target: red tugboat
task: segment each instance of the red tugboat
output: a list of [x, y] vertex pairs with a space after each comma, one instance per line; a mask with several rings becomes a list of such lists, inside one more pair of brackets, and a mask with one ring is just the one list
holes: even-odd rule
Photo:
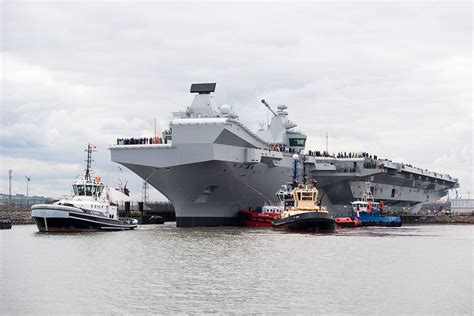
[[260, 207], [254, 210], [250, 208], [241, 210], [239, 214], [241, 219], [241, 225], [249, 227], [272, 227], [272, 220], [277, 217], [279, 217], [285, 208], [285, 203], [293, 198], [287, 184], [282, 186], [282, 187], [276, 194], [280, 204], [274, 205], [264, 205], [261, 209]]
[[349, 228], [360, 227], [362, 226], [362, 222], [356, 217], [339, 217], [335, 219], [336, 225], [339, 227]]
[[240, 211], [241, 223], [243, 226], [250, 227], [272, 227], [272, 220], [276, 217], [281, 215], [282, 209], [278, 206], [270, 207], [272, 206], [265, 206], [262, 208], [258, 208], [255, 210], [250, 209], [252, 208], [242, 210]]

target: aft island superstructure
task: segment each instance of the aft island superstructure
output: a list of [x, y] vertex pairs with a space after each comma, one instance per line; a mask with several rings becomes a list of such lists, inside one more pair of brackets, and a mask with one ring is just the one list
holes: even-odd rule
[[[176, 212], [177, 226], [209, 226], [238, 224], [238, 212], [244, 208], [255, 207], [276, 199], [275, 192], [292, 177], [293, 153], [302, 153], [305, 148], [306, 135], [296, 130], [296, 124], [288, 119], [287, 106], [279, 105], [276, 112], [265, 100], [261, 100], [273, 115], [270, 124], [255, 132], [240, 122], [236, 114], [229, 105], [215, 106], [210, 94], [215, 91], [215, 83], [192, 84], [190, 93], [196, 93], [192, 104], [183, 111], [173, 113], [175, 117], [170, 123], [170, 130], [163, 134], [164, 143], [154, 144], [114, 145], [110, 147], [112, 161], [122, 164], [137, 174], [163, 194], [173, 203]], [[363, 195], [366, 180], [372, 181], [372, 193], [375, 199], [383, 199], [386, 205], [411, 206], [424, 202], [434, 201], [447, 194], [448, 190], [459, 186], [456, 178], [367, 155], [348, 156], [344, 155], [332, 157], [326, 154], [310, 152], [312, 155], [301, 155], [307, 176], [317, 179], [323, 202], [330, 212], [334, 212], [337, 205], [349, 204]]]

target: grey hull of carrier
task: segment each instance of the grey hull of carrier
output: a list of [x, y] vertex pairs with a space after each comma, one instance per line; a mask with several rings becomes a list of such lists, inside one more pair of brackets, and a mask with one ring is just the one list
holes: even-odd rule
[[[289, 120], [286, 106], [279, 106], [276, 112], [262, 99], [273, 115], [270, 124], [254, 132], [241, 123], [231, 107], [225, 104], [216, 109], [210, 96], [216, 84], [192, 85], [191, 92], [197, 93], [191, 105], [185, 111], [173, 113], [177, 117], [170, 122], [170, 130], [162, 134], [166, 143], [154, 144], [114, 145], [110, 147], [112, 161], [122, 164], [141, 177], [164, 195], [173, 203], [176, 214], [177, 226], [206, 226], [233, 225], [238, 223], [238, 212], [244, 208], [256, 208], [269, 201], [277, 202], [275, 192], [292, 177], [293, 154], [304, 151], [306, 135], [295, 130], [296, 124]], [[362, 197], [366, 180], [373, 182], [373, 194], [375, 199], [384, 201], [386, 206], [410, 207], [421, 203], [434, 201], [447, 194], [448, 190], [459, 186], [457, 179], [404, 164], [369, 157], [345, 158], [324, 157], [320, 155], [301, 155], [307, 177], [316, 179], [323, 196], [322, 202], [331, 213], [340, 212], [342, 207]]]

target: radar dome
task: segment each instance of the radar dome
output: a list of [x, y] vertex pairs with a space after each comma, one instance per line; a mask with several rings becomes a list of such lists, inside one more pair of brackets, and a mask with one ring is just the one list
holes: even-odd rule
[[220, 108], [220, 113], [226, 115], [230, 114], [231, 110], [231, 106], [226, 104], [223, 104]]

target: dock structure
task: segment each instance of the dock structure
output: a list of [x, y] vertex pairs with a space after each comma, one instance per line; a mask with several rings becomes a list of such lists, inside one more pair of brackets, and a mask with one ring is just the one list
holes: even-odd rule
[[474, 224], [474, 213], [466, 213], [464, 214], [445, 214], [427, 215], [409, 214], [400, 216], [403, 224]]
[[176, 221], [174, 206], [169, 202], [156, 202], [146, 203], [140, 202], [133, 204], [128, 203], [130, 202], [126, 202], [118, 207], [118, 213], [120, 217], [129, 217], [136, 218], [140, 224], [148, 224], [151, 218], [155, 216], [160, 216], [165, 222], [169, 222]]

